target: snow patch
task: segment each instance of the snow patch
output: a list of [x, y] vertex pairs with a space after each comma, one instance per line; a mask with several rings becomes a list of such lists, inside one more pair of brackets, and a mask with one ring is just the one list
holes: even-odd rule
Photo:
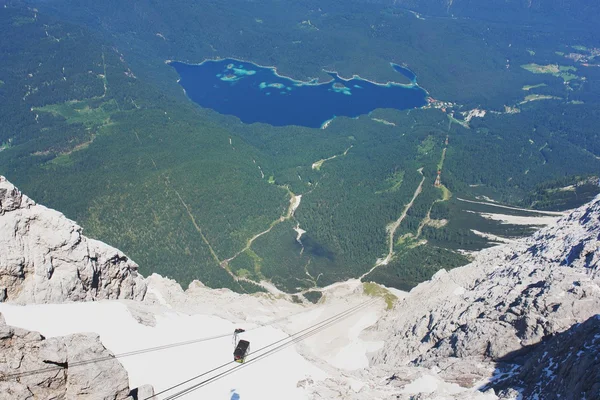
[[548, 225], [555, 224], [560, 217], [545, 216], [536, 217], [530, 216], [519, 216], [502, 214], [486, 213], [472, 211], [466, 210], [468, 212], [478, 214], [484, 218], [492, 220], [498, 221], [503, 224], [522, 225], [539, 226], [543, 226]]
[[447, 383], [435, 376], [429, 375], [423, 375], [404, 387], [401, 392], [403, 394], [410, 394], [431, 393], [436, 392], [436, 395], [440, 396], [445, 394], [450, 395], [464, 392], [464, 388], [462, 388], [457, 384], [453, 384]]
[[511, 239], [510, 239], [499, 236], [493, 234], [481, 232], [473, 229], [470, 229], [474, 234], [481, 237], [494, 242], [505, 243], [512, 243], [516, 241]]
[[[38, 331], [47, 337], [61, 336], [79, 332], [96, 332], [105, 346], [115, 354], [219, 335], [233, 331], [239, 325], [218, 317], [203, 315], [186, 315], [169, 311], [156, 316], [156, 327], [151, 327], [139, 324], [131, 317], [125, 304], [117, 301], [102, 301], [98, 302], [21, 306], [0, 304], [0, 310], [9, 325]], [[308, 376], [315, 380], [322, 380], [328, 377], [326, 373], [309, 362], [298, 353], [294, 345], [249, 364], [238, 365], [234, 373], [201, 388], [191, 397], [214, 399], [231, 399], [231, 389], [236, 389], [240, 399], [249, 400], [281, 399], [283, 392], [286, 399], [307, 399], [306, 389], [297, 387], [297, 383]], [[232, 335], [221, 338], [119, 359], [129, 373], [130, 387], [137, 387], [144, 384], [152, 384], [157, 392], [218, 366], [232, 361]], [[289, 336], [281, 330], [266, 325], [243, 333], [240, 338], [251, 341], [251, 349], [254, 351]], [[216, 373], [232, 368], [231, 364]], [[250, 323], [246, 329], [255, 327]]]
[[147, 295], [150, 294], [154, 295], [157, 299], [159, 303], [160, 304], [165, 306], [171, 308], [171, 305], [169, 305], [161, 293], [153, 287], [149, 286], [147, 289]]

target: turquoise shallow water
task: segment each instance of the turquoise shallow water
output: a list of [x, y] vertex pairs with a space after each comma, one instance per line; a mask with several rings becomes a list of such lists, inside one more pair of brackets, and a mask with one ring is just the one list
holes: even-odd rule
[[[196, 65], [174, 62], [170, 63], [180, 75], [180, 83], [191, 100], [203, 107], [212, 109], [222, 114], [233, 115], [245, 123], [262, 122], [276, 126], [295, 125], [317, 128], [337, 116], [355, 117], [372, 111], [378, 108], [394, 108], [399, 110], [420, 107], [426, 104], [426, 91], [415, 85], [411, 86], [390, 83], [385, 85], [375, 83], [359, 78], [343, 80], [335, 73], [329, 73], [333, 80], [327, 83], [309, 82], [301, 82], [277, 75], [274, 69], [232, 59], [214, 61], [210, 60]], [[392, 68], [415, 82], [416, 78], [412, 71], [391, 63]]]

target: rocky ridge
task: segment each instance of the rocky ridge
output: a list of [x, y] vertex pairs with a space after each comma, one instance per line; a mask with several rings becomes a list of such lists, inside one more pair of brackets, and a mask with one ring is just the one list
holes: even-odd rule
[[143, 300], [146, 290], [146, 284], [137, 271], [139, 266], [118, 250], [99, 241], [87, 238], [82, 233], [82, 228], [61, 213], [38, 204], [23, 194], [4, 177], [0, 176], [0, 250], [0, 300], [23, 304], [75, 301], [86, 301], [100, 299], [124, 299]]
[[[537, 383], [526, 377], [535, 375], [535, 363], [524, 364], [528, 354], [541, 360], [558, 359], [557, 344], [548, 339], [576, 325], [595, 320], [600, 311], [600, 197], [559, 220], [556, 225], [544, 228], [528, 238], [482, 251], [471, 264], [448, 272], [441, 270], [429, 281], [419, 285], [373, 328], [375, 332], [384, 333], [385, 345], [371, 357], [371, 364], [382, 366], [389, 372], [404, 368], [408, 365], [433, 369], [446, 381], [469, 387], [487, 379], [491, 382], [487, 387], [501, 389], [500, 382], [509, 382], [506, 377], [512, 377], [512, 390], [520, 390]], [[562, 398], [600, 398], [599, 386], [588, 376], [588, 380], [573, 388], [581, 392], [569, 393], [562, 384]], [[580, 357], [565, 357], [566, 367], [557, 372], [556, 381], [569, 382], [568, 372], [581, 361]], [[580, 339], [596, 357], [593, 362], [597, 366], [600, 349], [589, 328], [588, 335]], [[559, 385], [544, 385], [543, 398], [560, 397]], [[586, 353], [583, 347], [575, 352]]]
[[[524, 349], [523, 354], [517, 362], [523, 364], [516, 374], [508, 374], [507, 378], [492, 383], [500, 393], [508, 392], [514, 387], [520, 388], [520, 394], [525, 398], [584, 398], [591, 399], [600, 397], [600, 316], [597, 315], [580, 324], [576, 324], [567, 331], [554, 335], [537, 345]], [[580, 397], [583, 393], [587, 397]]]

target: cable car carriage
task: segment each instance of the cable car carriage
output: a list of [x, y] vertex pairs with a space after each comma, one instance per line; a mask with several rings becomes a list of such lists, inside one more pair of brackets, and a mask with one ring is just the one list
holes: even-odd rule
[[241, 340], [237, 341], [237, 335], [245, 331], [242, 329], [236, 329], [234, 332], [234, 343], [236, 346], [233, 354], [234, 356], [234, 361], [240, 363], [244, 363], [246, 357], [250, 351], [250, 342], [245, 340]]
[[244, 340], [239, 340], [239, 341], [234, 351], [234, 361], [241, 363], [243, 363], [244, 362], [246, 357], [249, 352], [250, 347], [250, 343], [248, 341]]

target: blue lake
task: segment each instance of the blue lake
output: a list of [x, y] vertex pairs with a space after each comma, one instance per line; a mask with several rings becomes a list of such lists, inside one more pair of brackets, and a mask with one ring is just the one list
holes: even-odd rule
[[412, 82], [416, 84], [416, 75], [411, 71], [409, 69], [396, 64], [391, 63], [392, 67], [398, 72], [399, 72], [409, 79]]
[[276, 126], [295, 125], [318, 128], [337, 116], [356, 117], [370, 112], [378, 108], [410, 109], [426, 105], [426, 92], [416, 85], [416, 77], [410, 70], [392, 63], [391, 68], [409, 78], [413, 83], [406, 85], [396, 83], [378, 84], [357, 77], [347, 80], [342, 79], [335, 73], [329, 73], [333, 80], [325, 83], [299, 81], [277, 75], [275, 69], [233, 59], [209, 60], [199, 64], [187, 64], [179, 62], [170, 62], [180, 76], [179, 82], [185, 90], [188, 97], [202, 107], [212, 109], [222, 114], [233, 115], [245, 123], [261, 122]]

